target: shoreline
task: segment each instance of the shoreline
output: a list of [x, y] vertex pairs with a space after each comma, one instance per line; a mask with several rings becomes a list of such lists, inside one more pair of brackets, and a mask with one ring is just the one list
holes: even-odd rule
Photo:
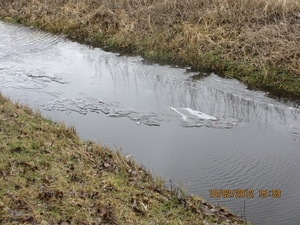
[[238, 79], [250, 88], [266, 91], [270, 96], [295, 100], [300, 100], [300, 38], [300, 32], [298, 28], [300, 24], [300, 1], [292, 0], [287, 3], [266, 0], [244, 1], [240, 4], [232, 0], [223, 1], [219, 0], [209, 3], [205, 0], [176, 3], [166, 2], [162, 3], [149, 1], [142, 2], [135, 0], [104, 3], [89, 0], [56, 2], [38, 1], [30, 2], [13, 0], [8, 3], [4, 1], [0, 2], [0, 18], [3, 20], [35, 27], [42, 30], [58, 34], [64, 34], [71, 39], [95, 46], [106, 46], [110, 49], [142, 55], [147, 58], [159, 61], [173, 62], [181, 66], [190, 66], [195, 69], [203, 69], [215, 72], [225, 77]]
[[200, 197], [192, 195], [187, 195], [183, 188], [174, 184], [168, 189], [165, 181], [161, 178], [152, 174], [143, 167], [136, 164], [132, 157], [122, 155], [120, 151], [113, 151], [106, 147], [91, 141], [82, 141], [78, 136], [74, 127], [68, 127], [62, 122], [56, 122], [43, 118], [39, 112], [33, 112], [28, 106], [18, 103], [14, 103], [0, 93], [0, 181], [0, 223], [23, 223], [48, 225], [49, 224], [162, 224], [248, 224], [224, 207], [212, 204]]

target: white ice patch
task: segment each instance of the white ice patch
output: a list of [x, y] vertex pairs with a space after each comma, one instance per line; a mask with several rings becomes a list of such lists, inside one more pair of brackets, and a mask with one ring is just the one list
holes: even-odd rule
[[187, 116], [179, 112], [177, 109], [170, 106], [169, 106], [172, 110], [179, 114], [182, 118], [182, 119], [186, 121], [187, 120]]
[[191, 114], [197, 117], [198, 117], [203, 120], [211, 120], [215, 121], [219, 119], [210, 115], [208, 115], [202, 112], [190, 109], [191, 108], [182, 108], [184, 109], [190, 113]]
[[[202, 120], [209, 120], [216, 121], [219, 119], [210, 115], [208, 115], [202, 112], [194, 110], [190, 108], [176, 108], [169, 106], [170, 108], [181, 116], [184, 121], [185, 119], [185, 121], [192, 116], [196, 117]], [[186, 116], [186, 113], [190, 113], [188, 114]]]
[[220, 121], [219, 118], [204, 113], [190, 108], [177, 108], [170, 106], [169, 107], [169, 108], [181, 116], [182, 119], [181, 126], [186, 127], [202, 127], [202, 126], [214, 128], [225, 129], [229, 129], [236, 125], [240, 121], [237, 119], [232, 118], [228, 118], [226, 119], [230, 121]]

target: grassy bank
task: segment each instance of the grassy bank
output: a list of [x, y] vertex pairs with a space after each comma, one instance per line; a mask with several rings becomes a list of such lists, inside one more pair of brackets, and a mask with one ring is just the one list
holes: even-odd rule
[[38, 112], [34, 112], [26, 106], [19, 104], [13, 104], [9, 99], [5, 98], [0, 93], [0, 224], [67, 224], [169, 224], [245, 224], [230, 213], [226, 208], [212, 205], [197, 196], [187, 196], [182, 188], [177, 188], [174, 184], [172, 189], [167, 190], [163, 181], [159, 178], [155, 178], [146, 170], [134, 163], [132, 159], [121, 155], [119, 151], [114, 151], [93, 142], [82, 142], [78, 137], [74, 129], [66, 127], [63, 123], [55, 123], [42, 117]]
[[184, 65], [213, 70], [228, 77], [234, 77], [244, 82], [251, 88], [263, 89], [277, 96], [300, 98], [300, 0], [186, 0], [182, 1], [140, 0], [100, 1], [90, 0], [29, 0], [14, 0], [8, 1], [0, 0], [0, 18], [33, 26], [56, 33], [63, 33], [72, 38], [97, 45], [104, 45], [128, 52], [138, 53], [151, 58], [163, 60], [169, 60]]

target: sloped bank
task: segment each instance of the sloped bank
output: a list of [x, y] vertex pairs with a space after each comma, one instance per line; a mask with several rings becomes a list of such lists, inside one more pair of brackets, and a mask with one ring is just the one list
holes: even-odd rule
[[105, 1], [83, 0], [48, 1], [36, 0], [29, 1], [19, 0], [6, 1], [0, 0], [0, 18], [11, 21], [33, 26], [56, 33], [63, 33], [72, 38], [96, 45], [104, 45], [116, 48], [120, 51], [138, 53], [153, 59], [168, 60], [184, 65], [213, 70], [228, 77], [234, 77], [244, 82], [251, 88], [258, 88], [280, 97], [300, 98], [300, 4], [299, 0], [243, 0], [239, 1], [229, 0], [199, 0], [181, 1], [137, 0]]
[[81, 141], [73, 128], [68, 128], [62, 123], [55, 123], [42, 117], [38, 112], [33, 112], [29, 107], [18, 103], [14, 104], [7, 98], [3, 97], [0, 92], [0, 224], [7, 224], [102, 224], [247, 224], [229, 212], [226, 208], [211, 204], [197, 196], [187, 196], [181, 188], [166, 189], [164, 181], [158, 177], [154, 178], [152, 174], [136, 164], [130, 157], [123, 156], [120, 152], [111, 150], [99, 144]]

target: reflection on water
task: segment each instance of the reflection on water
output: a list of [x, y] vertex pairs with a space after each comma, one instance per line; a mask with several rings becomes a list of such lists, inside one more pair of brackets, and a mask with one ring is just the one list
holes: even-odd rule
[[[38, 107], [44, 115], [56, 120], [64, 120], [67, 124], [75, 126], [82, 138], [99, 141], [113, 148], [122, 148], [123, 154], [133, 154], [138, 162], [167, 178], [185, 183], [188, 191], [209, 198], [209, 189], [255, 189], [254, 199], [245, 199], [247, 218], [258, 224], [297, 224], [300, 219], [299, 195], [300, 178], [298, 174], [300, 167], [300, 107], [292, 102], [281, 102], [266, 97], [264, 93], [247, 90], [245, 86], [234, 80], [223, 79], [213, 74], [193, 72], [188, 68], [184, 69], [147, 63], [140, 57], [126, 57], [66, 41], [62, 37], [54, 36], [35, 30], [0, 23], [0, 75], [1, 91], [14, 99], [29, 103], [33, 107]], [[244, 199], [208, 199], [219, 204], [225, 204], [232, 210], [239, 213], [244, 204]], [[281, 189], [283, 196], [279, 199], [259, 199], [258, 190], [267, 189]]]

